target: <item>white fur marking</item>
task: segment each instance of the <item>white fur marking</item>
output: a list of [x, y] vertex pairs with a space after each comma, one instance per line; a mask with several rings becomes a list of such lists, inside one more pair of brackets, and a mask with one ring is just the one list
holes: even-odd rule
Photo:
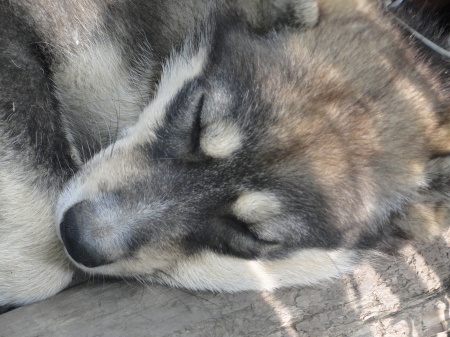
[[171, 276], [164, 279], [169, 285], [186, 287], [190, 289], [204, 290], [225, 291], [231, 292], [249, 290], [272, 290], [282, 287], [298, 285], [310, 285], [325, 280], [340, 277], [345, 273], [352, 270], [355, 252], [347, 250], [340, 250], [330, 251], [322, 249], [304, 249], [282, 260], [268, 261], [252, 261], [206, 252], [186, 260], [180, 261], [174, 270], [166, 271]]
[[265, 221], [275, 214], [280, 210], [280, 203], [277, 197], [271, 193], [259, 192], [249, 192], [242, 194], [234, 204], [232, 208], [235, 215], [239, 218], [245, 221], [252, 223], [256, 223]]
[[234, 125], [223, 121], [219, 121], [207, 126], [200, 140], [200, 147], [206, 154], [214, 158], [225, 158], [231, 155], [242, 146], [242, 137], [238, 128]]
[[142, 143], [150, 140], [155, 137], [154, 132], [157, 127], [162, 125], [167, 107], [174, 98], [188, 81], [200, 75], [203, 69], [207, 55], [206, 48], [200, 48], [195, 55], [189, 57], [189, 51], [183, 52], [174, 56], [165, 64], [160, 84], [154, 99], [144, 110], [135, 128], [131, 130], [131, 142]]

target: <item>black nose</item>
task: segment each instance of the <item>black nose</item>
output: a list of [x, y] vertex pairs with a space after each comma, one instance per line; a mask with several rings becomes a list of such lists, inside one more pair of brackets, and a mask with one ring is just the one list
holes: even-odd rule
[[62, 240], [70, 257], [75, 261], [87, 267], [92, 268], [107, 264], [109, 263], [108, 259], [101, 253], [101, 250], [96, 243], [96, 238], [89, 232], [89, 202], [83, 201], [76, 204], [65, 212], [63, 219], [60, 225], [60, 232]]

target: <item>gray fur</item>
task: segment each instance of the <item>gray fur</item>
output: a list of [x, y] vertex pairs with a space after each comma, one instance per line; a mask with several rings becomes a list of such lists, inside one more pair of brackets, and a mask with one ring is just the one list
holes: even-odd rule
[[[318, 13], [315, 1], [212, 2], [206, 1], [80, 1], [61, 5], [43, 1], [36, 3], [24, 1], [2, 4], [8, 17], [25, 19], [33, 27], [15, 37], [15, 32], [2, 27], [4, 50], [27, 48], [34, 39], [44, 47], [38, 58], [32, 49], [13, 54], [25, 57], [26, 72], [8, 52], [1, 52], [8, 70], [0, 80], [11, 91], [2, 95], [0, 190], [1, 230], [7, 234], [0, 241], [0, 295], [0, 303], [24, 304], [49, 296], [66, 286], [74, 272], [56, 239], [54, 225], [72, 263], [88, 273], [136, 278], [194, 289], [233, 291], [316, 283], [345, 273], [369, 249], [395, 246], [397, 236], [427, 237], [447, 224], [439, 206], [447, 201], [448, 154], [450, 149], [448, 127], [449, 97], [445, 63], [430, 63], [415, 43], [407, 44], [401, 30], [371, 0], [320, 1], [321, 19], [316, 27]], [[34, 273], [44, 273], [54, 274], [52, 281], [33, 278]], [[40, 84], [27, 83], [26, 73]], [[33, 115], [35, 107], [46, 113]], [[20, 255], [14, 264], [7, 258]], [[9, 22], [16, 30], [19, 22]]]

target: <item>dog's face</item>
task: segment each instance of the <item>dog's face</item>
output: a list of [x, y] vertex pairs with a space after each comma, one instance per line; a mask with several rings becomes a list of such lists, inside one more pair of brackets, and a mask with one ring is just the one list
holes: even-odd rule
[[[331, 64], [315, 49], [313, 40], [322, 38], [325, 33], [285, 32], [256, 36], [242, 24], [218, 18], [214, 28], [199, 38], [193, 38], [167, 62], [156, 96], [143, 112], [136, 125], [119, 140], [91, 159], [68, 185], [57, 206], [57, 221], [67, 252], [81, 269], [93, 273], [160, 280], [178, 286], [222, 290], [269, 289], [283, 285], [307, 283], [338, 275], [349, 267], [357, 255], [356, 248], [368, 246], [379, 238], [387, 218], [424, 183], [425, 139], [415, 145], [400, 136], [392, 142], [392, 135], [404, 132], [420, 138], [427, 126], [423, 121], [411, 122], [406, 131], [399, 131], [397, 123], [382, 111], [395, 94], [383, 90], [380, 106], [375, 106], [364, 90], [374, 92], [370, 86], [357, 91], [359, 83], [346, 76], [349, 68], [339, 67], [340, 58]], [[389, 82], [388, 66], [373, 63], [366, 68], [380, 67], [374, 72], [381, 80], [380, 87]], [[395, 108], [399, 117], [412, 112], [405, 100], [397, 100]], [[356, 62], [362, 72], [365, 60]], [[351, 72], [352, 76], [373, 76]], [[411, 84], [411, 90], [421, 91]]]

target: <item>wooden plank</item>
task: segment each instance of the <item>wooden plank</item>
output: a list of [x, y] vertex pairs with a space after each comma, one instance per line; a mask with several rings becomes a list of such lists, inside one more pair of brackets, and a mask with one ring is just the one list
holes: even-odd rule
[[45, 301], [11, 311], [0, 316], [0, 336], [149, 336], [153, 337], [174, 336], [267, 336], [271, 337], [290, 336], [429, 336], [444, 335], [450, 328], [450, 301], [448, 292], [450, 276], [449, 260], [450, 230], [429, 244], [411, 244], [404, 247], [399, 257], [373, 257], [371, 263], [363, 264], [352, 274], [343, 279], [315, 288], [300, 288], [286, 289], [271, 293], [244, 292], [235, 294], [192, 293], [157, 285], [144, 285], [121, 282], [98, 282], [79, 285]]

